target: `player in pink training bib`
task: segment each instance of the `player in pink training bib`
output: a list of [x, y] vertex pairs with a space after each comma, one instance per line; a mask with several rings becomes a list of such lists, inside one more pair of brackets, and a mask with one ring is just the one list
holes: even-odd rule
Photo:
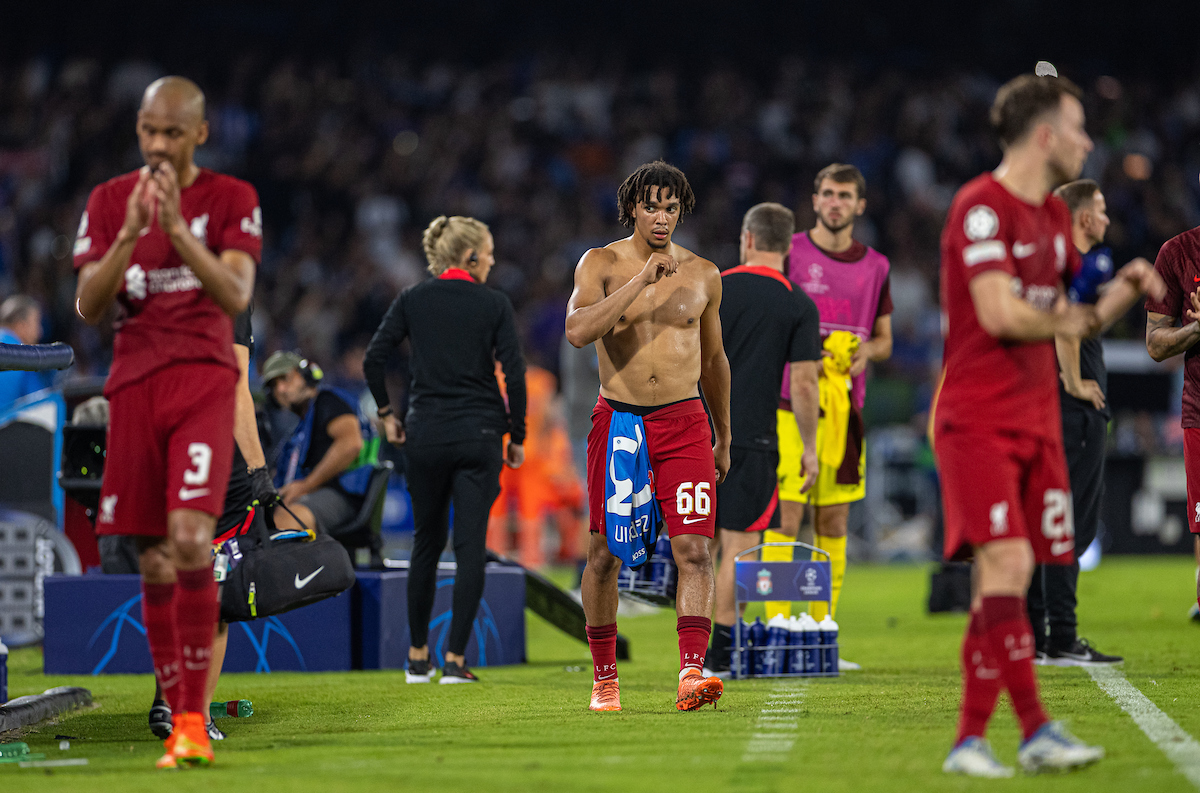
[[983, 736], [1001, 690], [1007, 691], [1024, 735], [1018, 758], [1025, 771], [1074, 768], [1103, 758], [1105, 750], [1084, 744], [1047, 716], [1039, 698], [1033, 664], [1035, 644], [1024, 600], [1035, 563], [1064, 564], [1073, 560], [1074, 542], [1068, 474], [1063, 450], [1054, 337], [1069, 339], [1089, 336], [1124, 314], [1145, 288], [1160, 293], [1164, 286], [1144, 259], [1129, 263], [1095, 306], [1067, 303], [1064, 290], [1080, 259], [1071, 241], [1070, 212], [1051, 189], [1078, 176], [1092, 144], [1084, 129], [1080, 89], [1066, 79], [1025, 75], [1008, 82], [998, 93], [990, 115], [1005, 154], [998, 168], [965, 184], [951, 204], [942, 238], [941, 287], [946, 323], [944, 369], [932, 419], [934, 448], [942, 483], [946, 558], [974, 558], [972, 611], [962, 647], [963, 697], [956, 743], [942, 770], [984, 777], [1011, 776], [1012, 770], [995, 759]]

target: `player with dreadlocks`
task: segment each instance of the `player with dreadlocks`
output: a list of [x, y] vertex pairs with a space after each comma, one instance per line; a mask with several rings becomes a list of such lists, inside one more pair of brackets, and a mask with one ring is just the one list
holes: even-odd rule
[[[620, 710], [616, 650], [619, 559], [609, 546], [664, 520], [679, 573], [677, 603], [680, 670], [676, 709], [694, 710], [721, 697], [722, 681], [701, 674], [711, 626], [715, 579], [707, 542], [714, 536], [713, 492], [730, 467], [729, 366], [723, 347], [719, 312], [722, 288], [717, 266], [671, 241], [681, 215], [694, 209], [694, 196], [683, 172], [659, 160], [638, 168], [618, 189], [618, 211], [621, 224], [634, 227], [631, 236], [585, 253], [577, 267], [566, 322], [566, 338], [577, 348], [595, 342], [602, 384], [587, 447], [591, 536], [582, 587], [588, 639], [595, 667], [590, 710]], [[700, 398], [703, 389], [715, 430], [715, 446]]]

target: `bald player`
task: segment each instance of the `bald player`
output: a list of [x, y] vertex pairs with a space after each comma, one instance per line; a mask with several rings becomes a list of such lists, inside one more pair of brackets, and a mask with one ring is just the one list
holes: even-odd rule
[[233, 348], [233, 318], [248, 306], [261, 249], [261, 215], [255, 190], [248, 183], [198, 167], [192, 157], [208, 136], [203, 93], [192, 81], [168, 76], [147, 87], [137, 115], [136, 131], [145, 166], [95, 187], [89, 198], [74, 247], [78, 315], [91, 325], [102, 321], [115, 300], [118, 309], [112, 366], [103, 392], [111, 403], [106, 466], [96, 533], [137, 537], [143, 596], [143, 619], [158, 681], [173, 712], [173, 730], [157, 767], [208, 764], [214, 759], [205, 726], [207, 677], [218, 610], [210, 546], [217, 517], [221, 514], [233, 457], [235, 390], [239, 371]]

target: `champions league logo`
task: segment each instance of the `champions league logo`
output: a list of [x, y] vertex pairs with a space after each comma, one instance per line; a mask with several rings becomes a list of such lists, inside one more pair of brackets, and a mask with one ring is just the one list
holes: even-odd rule
[[771, 572], [766, 569], [761, 569], [757, 575], [756, 589], [758, 594], [764, 596], [770, 595], [773, 590], [773, 586], [771, 578]]
[[826, 596], [823, 589], [820, 572], [815, 565], [806, 563], [802, 572], [796, 576], [795, 583], [802, 598], [819, 599]]

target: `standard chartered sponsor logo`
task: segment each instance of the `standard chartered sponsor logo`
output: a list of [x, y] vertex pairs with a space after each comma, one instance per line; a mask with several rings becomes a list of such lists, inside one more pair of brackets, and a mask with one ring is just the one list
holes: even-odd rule
[[202, 284], [189, 267], [185, 265], [180, 267], [155, 270], [148, 272], [148, 290], [150, 294], [170, 293], [203, 289]]
[[147, 295], [201, 290], [204, 286], [187, 265], [178, 267], [146, 271], [140, 264], [133, 264], [126, 272], [126, 291], [131, 299], [140, 300], [145, 299]]

